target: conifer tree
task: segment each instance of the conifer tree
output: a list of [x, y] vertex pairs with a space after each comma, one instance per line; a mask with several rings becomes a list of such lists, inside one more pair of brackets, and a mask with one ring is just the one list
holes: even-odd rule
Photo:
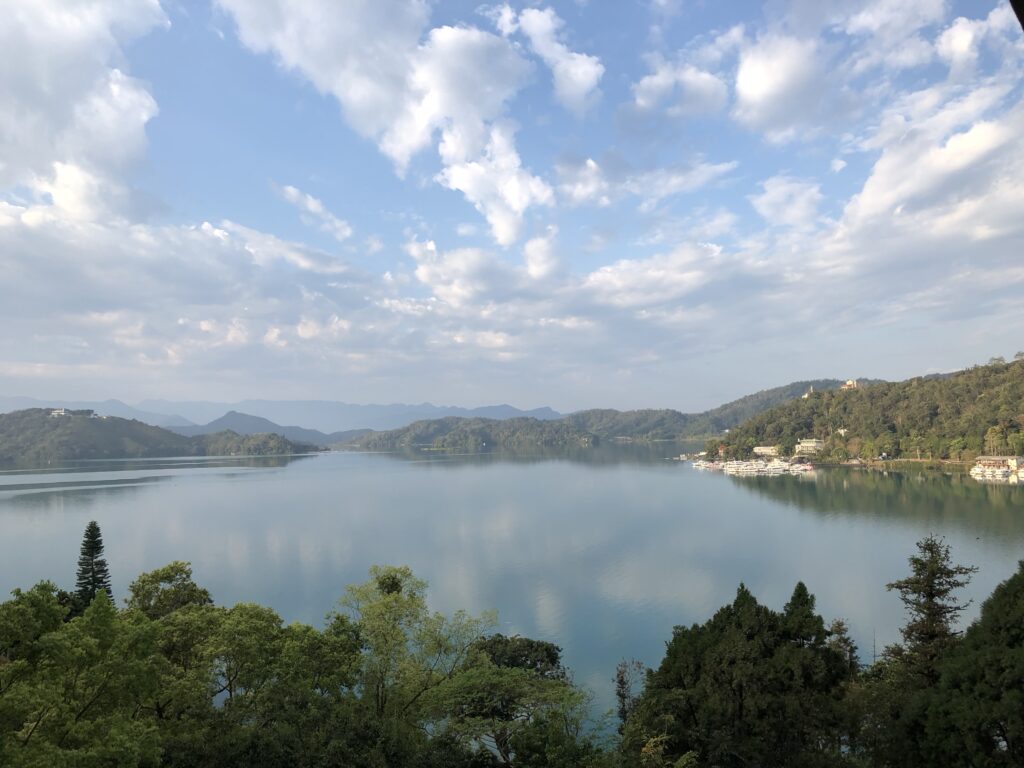
[[109, 571], [107, 563], [103, 557], [104, 547], [100, 529], [96, 521], [90, 521], [84, 532], [78, 563], [76, 583], [76, 594], [82, 606], [88, 606], [101, 589], [113, 600]]
[[897, 591], [908, 612], [908, 622], [901, 630], [905, 643], [904, 649], [893, 649], [907, 664], [908, 671], [920, 676], [927, 687], [937, 683], [939, 675], [939, 661], [942, 655], [953, 643], [960, 633], [953, 628], [960, 614], [970, 603], [960, 603], [953, 593], [967, 585], [977, 568], [952, 564], [950, 556], [950, 548], [943, 539], [931, 535], [917, 543], [918, 554], [909, 558], [912, 574], [907, 578], [888, 584], [887, 589]]

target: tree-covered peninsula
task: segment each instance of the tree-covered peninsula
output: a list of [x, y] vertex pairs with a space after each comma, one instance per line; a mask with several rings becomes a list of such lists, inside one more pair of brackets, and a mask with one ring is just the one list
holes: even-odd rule
[[426, 584], [405, 567], [372, 567], [367, 581], [347, 587], [321, 627], [284, 622], [273, 609], [250, 603], [218, 607], [207, 589], [194, 582], [190, 564], [176, 561], [136, 578], [120, 608], [111, 599], [97, 526], [86, 530], [74, 593], [43, 581], [0, 604], [0, 765], [16, 768], [249, 768], [750, 768], [1010, 768], [1024, 763], [1024, 564], [985, 601], [978, 619], [962, 633], [957, 620], [965, 605], [957, 595], [975, 569], [955, 563], [946, 543], [932, 536], [919, 542], [905, 577], [887, 586], [907, 610], [901, 640], [865, 667], [843, 620], [823, 618], [808, 587], [799, 582], [781, 610], [764, 605], [741, 583], [734, 599], [703, 623], [675, 628], [657, 667], [626, 661], [607, 673], [615, 688], [617, 717], [591, 712], [587, 691], [576, 684], [554, 642], [496, 633], [496, 615], [440, 614], [428, 608]]
[[187, 437], [137, 421], [113, 417], [97, 417], [90, 411], [73, 411], [62, 409], [29, 409], [0, 415], [0, 465], [34, 466], [69, 460], [83, 460], [195, 456], [263, 456], [302, 453], [317, 449], [312, 446], [292, 442], [276, 434], [241, 435], [228, 431], [193, 437]]
[[882, 454], [896, 458], [968, 460], [979, 454], [1024, 454], [1024, 353], [1012, 362], [997, 360], [943, 377], [920, 377], [896, 383], [880, 383], [842, 390], [816, 391], [805, 398], [796, 399], [756, 415], [711, 444], [713, 450], [722, 445], [727, 456], [747, 456], [755, 446], [780, 446], [783, 453], [791, 453], [799, 439], [816, 439], [824, 441], [823, 457], [841, 461], [853, 457], [874, 458]]

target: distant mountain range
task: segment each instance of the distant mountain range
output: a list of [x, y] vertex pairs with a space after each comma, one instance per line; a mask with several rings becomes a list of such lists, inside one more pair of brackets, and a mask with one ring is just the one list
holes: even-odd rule
[[[386, 450], [422, 446], [445, 450], [520, 449], [525, 447], [580, 446], [594, 445], [601, 440], [627, 439], [632, 440], [688, 440], [718, 435], [773, 407], [798, 398], [812, 389], [818, 392], [838, 389], [844, 382], [834, 379], [795, 382], [755, 393], [702, 413], [688, 414], [669, 409], [622, 411], [610, 409], [596, 409], [576, 412], [545, 423], [529, 418], [518, 418], [501, 422], [484, 418], [450, 418], [423, 420], [398, 429], [367, 434], [353, 441], [354, 447], [371, 450]], [[861, 386], [876, 382], [861, 379]]]
[[530, 417], [542, 420], [558, 419], [562, 414], [547, 407], [525, 411], [509, 405], [498, 405], [470, 408], [439, 406], [428, 403], [414, 404], [360, 405], [334, 401], [303, 401], [246, 400], [233, 403], [198, 401], [145, 400], [137, 405], [139, 409], [156, 413], [179, 414], [193, 424], [206, 424], [232, 411], [268, 419], [276, 424], [289, 424], [319, 431], [326, 434], [359, 429], [385, 430], [398, 428], [419, 420], [456, 416], [501, 419], [520, 417]]
[[134, 419], [150, 425], [173, 428], [207, 425], [232, 413], [262, 418], [274, 423], [298, 425], [278, 429], [309, 429], [330, 437], [335, 433], [356, 430], [385, 430], [398, 428], [419, 420], [456, 416], [501, 419], [525, 417], [547, 420], [560, 418], [562, 414], [546, 407], [525, 411], [506, 404], [469, 408], [438, 406], [428, 403], [412, 404], [362, 405], [333, 401], [294, 401], [248, 400], [236, 402], [147, 400], [132, 406], [118, 400], [93, 401], [0, 396], [0, 413], [35, 408], [61, 407], [78, 410], [86, 409], [95, 411], [98, 415]]
[[[452, 447], [485, 443], [494, 446], [554, 445], [560, 441], [573, 445], [590, 444], [591, 439], [627, 438], [640, 440], [685, 439], [720, 434], [769, 408], [795, 398], [812, 388], [820, 392], [838, 388], [843, 382], [834, 379], [795, 382], [747, 396], [703, 413], [689, 414], [669, 409], [629, 411], [595, 409], [564, 415], [547, 407], [525, 411], [506, 404], [471, 408], [417, 404], [359, 405], [333, 401], [292, 401], [248, 400], [237, 402], [146, 400], [132, 407], [118, 400], [94, 401], [42, 400], [25, 397], [0, 397], [0, 412], [53, 407], [94, 410], [98, 415], [136, 420], [190, 438], [230, 431], [240, 436], [275, 434], [287, 440], [325, 448], [355, 443], [375, 448], [436, 442]], [[543, 426], [542, 422], [559, 422], [559, 427]], [[512, 419], [513, 425], [497, 425]]]
[[357, 429], [341, 431], [328, 434], [317, 430], [294, 426], [281, 426], [265, 418], [232, 410], [221, 417], [205, 425], [181, 426], [172, 426], [170, 430], [184, 436], [191, 437], [216, 433], [228, 430], [240, 435], [251, 435], [271, 433], [279, 435], [291, 441], [310, 444], [320, 447], [327, 447], [343, 445], [371, 431], [367, 429]]

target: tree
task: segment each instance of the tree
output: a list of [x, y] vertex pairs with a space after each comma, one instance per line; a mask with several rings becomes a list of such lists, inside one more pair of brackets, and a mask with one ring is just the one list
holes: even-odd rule
[[88, 606], [100, 591], [106, 592], [108, 598], [113, 599], [109, 570], [106, 560], [103, 558], [104, 548], [100, 529], [96, 521], [90, 521], [84, 532], [78, 563], [76, 583], [76, 593], [83, 607]]
[[953, 627], [960, 614], [970, 603], [960, 603], [953, 593], [965, 587], [978, 568], [951, 564], [950, 547], [941, 538], [930, 535], [917, 543], [918, 554], [909, 558], [912, 573], [909, 577], [888, 584], [886, 589], [898, 592], [908, 614], [908, 621], [901, 631], [905, 646], [890, 651], [904, 663], [911, 675], [919, 678], [923, 687], [934, 685], [939, 679], [939, 659], [959, 634]]
[[720, 609], [707, 624], [676, 628], [660, 667], [650, 675], [623, 733], [623, 749], [628, 765], [672, 765], [694, 752], [698, 763], [729, 768], [758, 765], [812, 766], [841, 764], [841, 714], [837, 706], [849, 673], [846, 658], [828, 645], [828, 633], [820, 616], [814, 612], [814, 597], [799, 583], [781, 614], [761, 605], [742, 584], [733, 603]]
[[978, 620], [969, 627], [959, 645], [943, 664], [939, 695], [929, 723], [929, 735], [932, 741], [942, 746], [941, 758], [946, 765], [990, 766], [1000, 768], [1024, 765], [1024, 605], [1024, 562], [1020, 562], [1016, 575], [1000, 585], [984, 603]]
[[193, 582], [190, 562], [174, 561], [162, 568], [140, 575], [129, 587], [129, 596], [126, 600], [126, 604], [129, 609], [139, 610], [151, 619], [158, 619], [187, 606], [213, 605], [209, 591]]

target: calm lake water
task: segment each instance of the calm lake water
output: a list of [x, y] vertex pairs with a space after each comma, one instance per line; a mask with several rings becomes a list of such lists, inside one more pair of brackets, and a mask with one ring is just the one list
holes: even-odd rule
[[981, 567], [967, 594], [975, 599], [969, 619], [994, 586], [1011, 575], [1024, 554], [1024, 487], [981, 485], [964, 476], [829, 470], [812, 477], [730, 478], [664, 460], [676, 447], [607, 448], [571, 455], [526, 458], [402, 456], [338, 453], [288, 460], [173, 460], [80, 464], [62, 469], [0, 472], [0, 589], [3, 593], [47, 579], [72, 587], [81, 533], [90, 518], [100, 522], [118, 599], [136, 575], [176, 559], [192, 561], [196, 580], [210, 589], [219, 605], [251, 600], [273, 606], [285, 619], [319, 624], [348, 584], [363, 581], [371, 564], [407, 564], [430, 583], [429, 603], [439, 611], [498, 609], [502, 631], [556, 641], [577, 680], [594, 690], [600, 708], [611, 706], [613, 668], [624, 657], [657, 665], [674, 625], [705, 621], [744, 582], [763, 603], [781, 609], [798, 580], [805, 580], [825, 618], [846, 617], [865, 660], [897, 637], [903, 617], [900, 602], [883, 585], [904, 575], [915, 541], [932, 532], [947, 537], [957, 561]]

